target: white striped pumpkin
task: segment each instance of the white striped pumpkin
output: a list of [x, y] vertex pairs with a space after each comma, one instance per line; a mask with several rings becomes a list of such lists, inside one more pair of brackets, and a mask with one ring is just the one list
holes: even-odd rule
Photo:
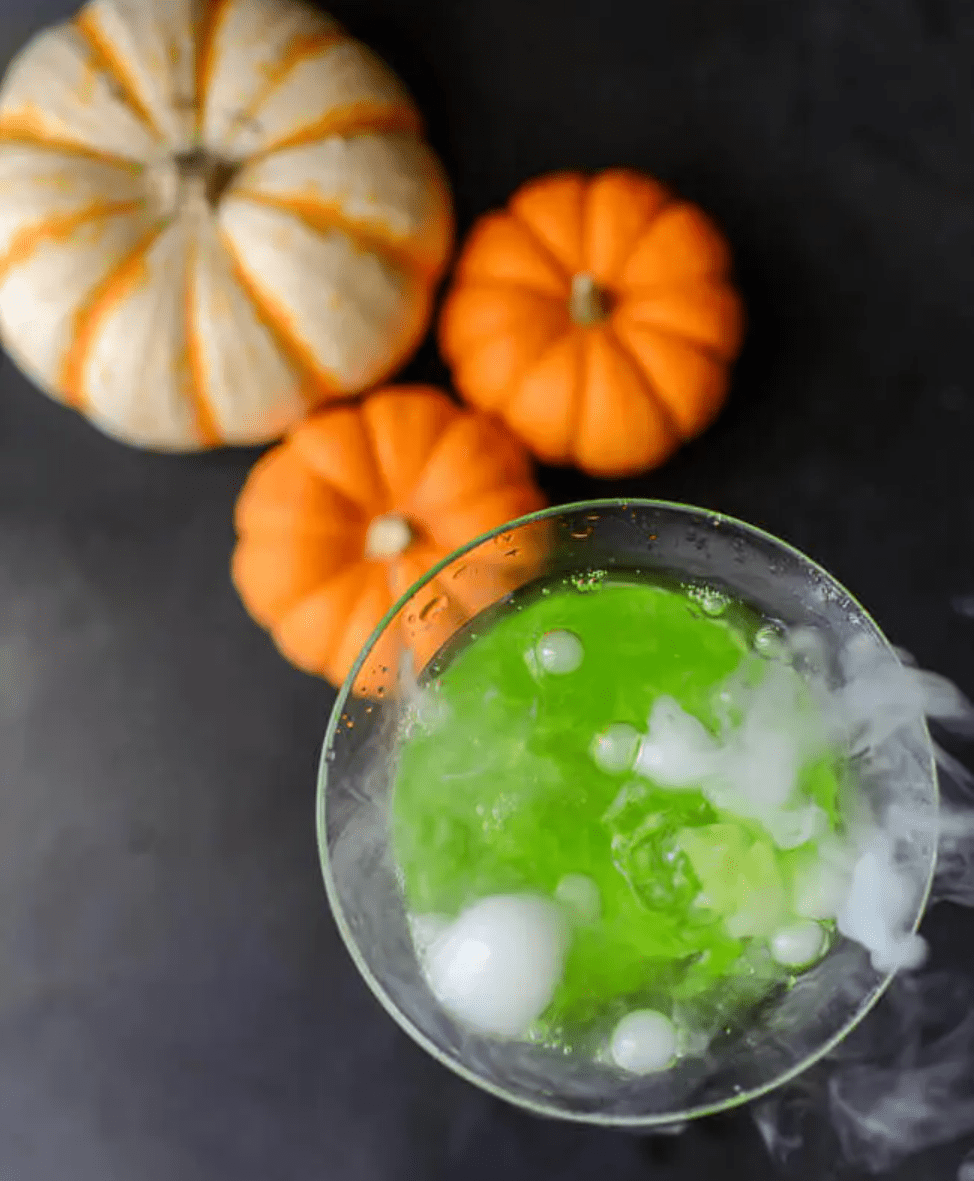
[[452, 245], [449, 192], [435, 157], [422, 141], [418, 111], [391, 70], [332, 20], [293, 0], [92, 0], [72, 20], [36, 35], [13, 61], [0, 88], [0, 336], [9, 353], [38, 386], [120, 440], [158, 450], [191, 450], [226, 444], [253, 444], [275, 438], [319, 402], [367, 389], [389, 375], [417, 346], [429, 321], [433, 292]]

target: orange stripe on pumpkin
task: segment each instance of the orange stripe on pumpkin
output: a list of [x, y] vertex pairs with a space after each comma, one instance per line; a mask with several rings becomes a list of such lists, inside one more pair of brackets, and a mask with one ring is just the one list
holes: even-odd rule
[[335, 111], [297, 131], [284, 136], [255, 152], [249, 159], [257, 160], [273, 152], [314, 143], [331, 136], [353, 136], [359, 134], [404, 133], [421, 134], [423, 129], [422, 119], [417, 110], [411, 107], [393, 108], [364, 101]]
[[286, 309], [277, 306], [271, 295], [266, 292], [244, 271], [237, 258], [231, 242], [224, 237], [223, 244], [228, 254], [233, 275], [241, 290], [251, 303], [255, 316], [268, 332], [284, 357], [302, 378], [297, 388], [299, 394], [305, 401], [309, 410], [316, 408], [320, 403], [344, 396], [346, 392], [332, 376], [320, 368], [317, 357], [295, 330], [289, 327], [290, 317]]
[[0, 115], [0, 147], [6, 145], [27, 147], [41, 152], [46, 151], [63, 154], [75, 158], [109, 164], [134, 176], [139, 175], [146, 169], [140, 162], [119, 157], [110, 152], [98, 149], [88, 145], [50, 135], [40, 122], [31, 117], [25, 108], [15, 112]]
[[[283, 50], [278, 64], [267, 71], [265, 82], [249, 104], [238, 113], [237, 123], [242, 124], [255, 118], [258, 111], [300, 63], [325, 52], [348, 39], [344, 31], [337, 29], [313, 35], [296, 35]], [[203, 84], [208, 86], [213, 65], [209, 62]], [[206, 91], [201, 87], [198, 94], [205, 96]]]
[[146, 256], [163, 231], [158, 225], [150, 230], [117, 267], [99, 283], [89, 295], [87, 302], [76, 312], [70, 337], [73, 342], [62, 364], [59, 382], [67, 404], [79, 410], [84, 408], [83, 372], [91, 345], [100, 326], [109, 312], [119, 304], [136, 284], [147, 275]]
[[224, 440], [214, 407], [208, 395], [208, 385], [206, 368], [196, 329], [196, 273], [199, 256], [199, 243], [193, 236], [187, 247], [185, 286], [183, 294], [184, 329], [186, 348], [186, 362], [188, 379], [186, 391], [192, 407], [200, 440], [204, 446], [214, 447], [220, 445]]
[[215, 43], [220, 27], [233, 0], [207, 0], [205, 10], [201, 17], [197, 31], [197, 47], [195, 63], [195, 130], [198, 137], [201, 132], [205, 107], [205, 99], [208, 89], [213, 68]]
[[364, 228], [347, 217], [339, 205], [317, 201], [313, 196], [270, 194], [241, 187], [234, 187], [234, 198], [243, 198], [258, 205], [291, 215], [319, 234], [336, 229], [345, 234], [360, 252], [380, 254], [391, 264], [402, 270], [416, 271], [425, 278], [431, 278], [435, 268], [426, 260], [412, 252], [401, 242], [377, 228]]
[[81, 226], [101, 218], [137, 211], [142, 203], [137, 201], [128, 201], [115, 203], [100, 201], [73, 213], [54, 217], [34, 225], [26, 227], [15, 235], [6, 253], [0, 257], [0, 282], [4, 281], [10, 272], [27, 261], [44, 242], [54, 242], [68, 240]]
[[118, 86], [126, 104], [139, 119], [152, 136], [161, 142], [165, 142], [165, 134], [157, 125], [152, 115], [139, 96], [124, 59], [104, 37], [95, 22], [91, 11], [86, 5], [74, 19], [74, 26], [87, 43], [98, 62]]

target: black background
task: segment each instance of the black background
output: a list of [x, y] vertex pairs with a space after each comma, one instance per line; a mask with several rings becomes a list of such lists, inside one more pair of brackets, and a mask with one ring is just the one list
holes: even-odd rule
[[[163, 458], [119, 446], [36, 393], [5, 358], [0, 363], [0, 1176], [6, 1181], [305, 1181], [751, 1177], [774, 1175], [746, 1112], [707, 1122], [665, 1142], [538, 1121], [481, 1094], [423, 1055], [379, 1009], [349, 961], [327, 910], [313, 839], [314, 771], [333, 693], [288, 667], [245, 615], [228, 584], [232, 504], [256, 452]], [[751, 326], [728, 406], [714, 428], [656, 473], [609, 483], [549, 469], [540, 478], [553, 502], [620, 493], [688, 501], [741, 517], [781, 535], [827, 567], [872, 611], [891, 639], [974, 694], [974, 490], [971, 473], [974, 414], [974, 6], [963, 0], [337, 0], [330, 10], [392, 62], [418, 98], [454, 185], [461, 232], [527, 178], [554, 169], [632, 165], [660, 177], [711, 212], [731, 238]], [[6, 61], [30, 31], [71, 11], [57, 0], [0, 0], [0, 60]], [[939, 962], [973, 965], [971, 915], [944, 905], [929, 920]], [[953, 1180], [970, 1139], [908, 1159], [895, 1176]], [[445, 379], [430, 342], [402, 376]]]

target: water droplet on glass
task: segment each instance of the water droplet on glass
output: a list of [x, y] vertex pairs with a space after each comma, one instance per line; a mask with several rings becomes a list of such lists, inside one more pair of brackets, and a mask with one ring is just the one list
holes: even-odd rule
[[427, 622], [434, 618], [445, 610], [448, 604], [447, 596], [441, 594], [436, 596], [425, 604], [421, 609], [419, 613], [419, 617], [422, 622]]
[[465, 563], [457, 567], [455, 571], [453, 572], [451, 577], [455, 579], [460, 577], [468, 568], [467, 564]]
[[590, 524], [578, 524], [570, 525], [569, 534], [572, 539], [583, 540], [591, 536], [594, 527]]
[[505, 552], [503, 556], [508, 558], [518, 555], [519, 551], [517, 547], [513, 547]]

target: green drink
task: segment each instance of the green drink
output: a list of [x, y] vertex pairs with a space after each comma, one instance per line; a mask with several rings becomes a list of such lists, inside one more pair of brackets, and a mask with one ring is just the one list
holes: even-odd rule
[[[895, 971], [923, 950], [915, 934], [935, 864], [936, 790], [930, 744], [922, 716], [895, 708], [902, 666], [871, 618], [827, 573], [787, 545], [738, 521], [684, 506], [642, 501], [588, 503], [536, 514], [474, 541], [413, 587], [372, 638], [335, 704], [322, 753], [317, 820], [325, 887], [347, 950], [381, 1005], [429, 1053], [471, 1082], [539, 1114], [615, 1126], [656, 1128], [743, 1103], [795, 1076], [839, 1042], [876, 1003]], [[371, 699], [357, 689], [382, 679], [393, 656], [405, 671], [395, 692]], [[416, 656], [425, 666], [416, 682], [407, 670]]]
[[[401, 748], [393, 798], [393, 844], [421, 949], [441, 939], [444, 926], [488, 898], [547, 900], [552, 924], [565, 923], [556, 938], [543, 919], [536, 933], [542, 962], [549, 963], [551, 938], [561, 944], [549, 989], [541, 988], [531, 1012], [484, 995], [493, 986], [482, 978], [438, 987], [446, 1007], [485, 1032], [525, 1037], [568, 1050], [598, 1055], [612, 1026], [632, 1012], [662, 1014], [674, 1027], [674, 1049], [729, 1021], [827, 950], [834, 915], [808, 897], [808, 881], [836, 830], [840, 762], [822, 733], [812, 700], [797, 674], [767, 660], [777, 638], [758, 614], [706, 587], [683, 588], [597, 575], [562, 579], [526, 590], [460, 638], [427, 687], [422, 713], [409, 724]], [[786, 784], [772, 784], [772, 804], [760, 799], [766, 785], [732, 782], [746, 744], [740, 735], [758, 707], [772, 704], [774, 714], [758, 737], [766, 744], [785, 732]], [[745, 775], [765, 775], [753, 756]]]

